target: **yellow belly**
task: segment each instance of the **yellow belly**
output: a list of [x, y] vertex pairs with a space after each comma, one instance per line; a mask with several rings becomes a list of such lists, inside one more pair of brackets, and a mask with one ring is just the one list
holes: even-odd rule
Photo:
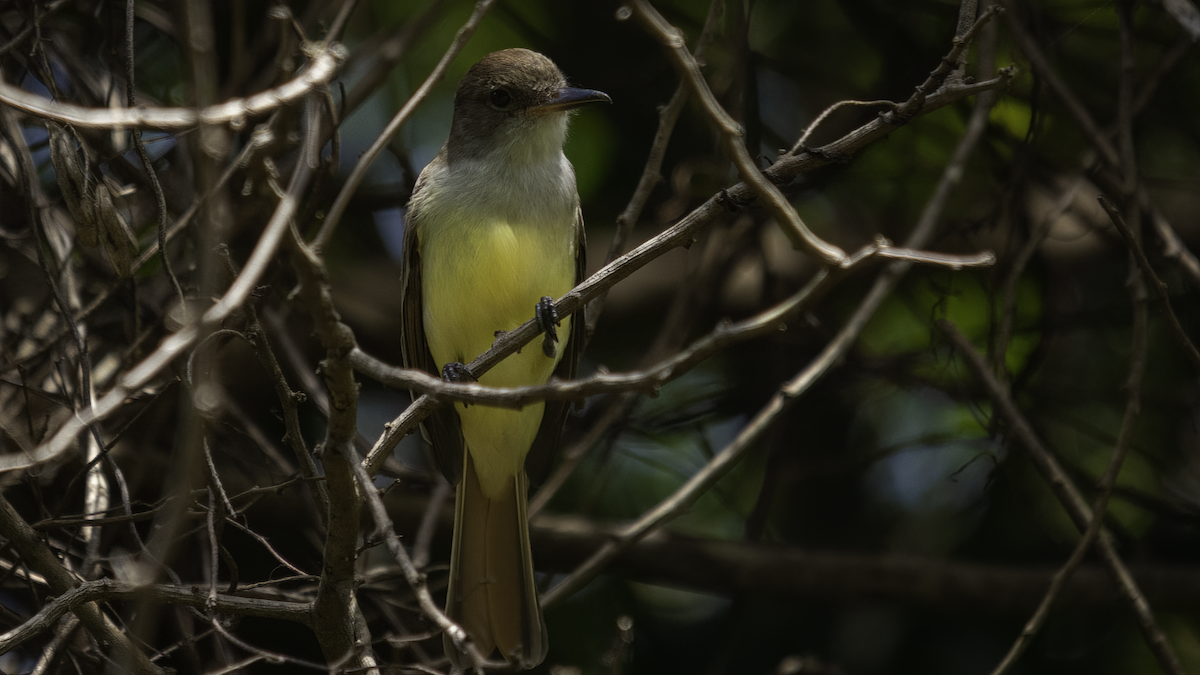
[[[491, 346], [497, 331], [510, 331], [534, 316], [537, 302], [546, 295], [558, 299], [573, 287], [575, 274], [574, 227], [558, 229], [514, 226], [506, 222], [491, 222], [430, 233], [432, 238], [422, 241], [422, 285], [425, 331], [431, 353], [439, 367], [450, 362], [468, 363]], [[474, 460], [484, 494], [499, 492], [522, 468], [541, 421], [544, 405], [540, 403], [516, 410], [479, 406], [457, 406], [465, 442]], [[560, 344], [555, 358], [546, 357], [537, 340], [504, 360], [479, 378], [482, 384], [501, 387], [518, 387], [546, 382], [557, 365], [570, 334], [570, 319], [565, 319], [558, 331]]]

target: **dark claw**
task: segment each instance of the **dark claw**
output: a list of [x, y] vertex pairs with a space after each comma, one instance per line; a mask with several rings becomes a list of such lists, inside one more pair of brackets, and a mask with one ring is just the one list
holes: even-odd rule
[[470, 371], [467, 366], [460, 362], [452, 362], [444, 365], [442, 372], [442, 379], [449, 383], [475, 383], [477, 380]]
[[550, 339], [556, 342], [558, 341], [556, 327], [561, 321], [554, 304], [553, 299], [549, 295], [541, 298], [536, 307], [536, 313], [539, 323]]
[[553, 298], [545, 296], [538, 302], [535, 310], [537, 319], [545, 334], [542, 345], [543, 352], [547, 357], [552, 358], [556, 357], [558, 339], [556, 327], [561, 320], [554, 305]]

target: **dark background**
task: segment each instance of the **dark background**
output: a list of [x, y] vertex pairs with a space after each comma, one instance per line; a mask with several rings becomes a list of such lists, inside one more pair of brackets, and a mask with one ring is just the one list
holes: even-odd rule
[[[1200, 670], [1200, 439], [1196, 364], [1189, 360], [1156, 295], [1141, 301], [1130, 249], [1096, 199], [1105, 193], [1134, 227], [1186, 336], [1200, 335], [1199, 275], [1158, 234], [1156, 217], [1194, 251], [1200, 240], [1200, 62], [1186, 25], [1164, 3], [1012, 2], [970, 55], [966, 74], [985, 81], [1012, 63], [1019, 72], [998, 98], [924, 249], [963, 255], [993, 250], [997, 264], [982, 268], [914, 267], [887, 296], [843, 357], [785, 410], [735, 469], [683, 515], [630, 551], [583, 590], [546, 611], [552, 646], [543, 673], [987, 673], [1001, 661], [1080, 535], [973, 373], [935, 324], [949, 319], [988, 357], [1029, 423], [1089, 502], [1126, 423], [1129, 445], [1104, 520], [1186, 671]], [[89, 554], [82, 526], [85, 461], [81, 450], [31, 469], [0, 474], [4, 495], [80, 576], [207, 586], [211, 577], [209, 469], [179, 460], [180, 448], [203, 438], [233, 508], [216, 577], [275, 600], [312, 601], [326, 532], [285, 441], [281, 404], [246, 335], [256, 316], [290, 386], [308, 395], [298, 409], [308, 449], [324, 438], [322, 351], [287, 255], [279, 255], [249, 302], [211, 336], [96, 427], [110, 452], [105, 471], [127, 483], [133, 523], [106, 522]], [[599, 269], [644, 168], [662, 108], [681, 81], [659, 43], [611, 2], [498, 1], [445, 76], [372, 167], [322, 256], [337, 308], [365, 353], [400, 364], [398, 247], [411, 180], [445, 141], [456, 80], [485, 53], [517, 45], [547, 53], [576, 85], [607, 91], [614, 103], [577, 112], [566, 151], [577, 171], [589, 242], [589, 272]], [[806, 368], [856, 311], [885, 265], [864, 265], [775, 333], [727, 348], [596, 429], [621, 396], [593, 396], [567, 421], [566, 449], [591, 431], [598, 439], [534, 525], [535, 559], [551, 585], [571, 571], [618, 526], [657, 505], [731, 441], [785, 383]], [[78, 378], [80, 352], [63, 328], [37, 249], [80, 307], [109, 294], [82, 322], [99, 394], [165, 338], [176, 297], [157, 256], [123, 279], [105, 246], [80, 246], [50, 156], [45, 121], [9, 109], [38, 172], [50, 230], [33, 228], [12, 137], [0, 138], [0, 446], [7, 455], [36, 447], [87, 402]], [[905, 101], [950, 50], [960, 11], [954, 2], [752, 0], [726, 3], [703, 56], [705, 78], [765, 168], [824, 110], [842, 99]], [[796, 292], [819, 266], [794, 248], [762, 207], [726, 211], [687, 248], [668, 252], [611, 289], [580, 371], [633, 372], [669, 356], [725, 321], [749, 318]], [[430, 72], [474, 7], [468, 2], [359, 2], [340, 38], [351, 57], [330, 90], [341, 124], [295, 224], [311, 238], [356, 160]], [[974, 96], [915, 119], [865, 148], [783, 186], [796, 210], [819, 236], [852, 252], [881, 236], [904, 243], [941, 182], [976, 104]], [[82, 1], [0, 6], [3, 80], [44, 96], [52, 78], [60, 101], [99, 109], [125, 99], [125, 5]], [[1142, 673], [1161, 668], [1095, 555], [1089, 555], [1011, 673]], [[278, 201], [262, 157], [271, 157], [282, 188], [298, 161], [299, 103], [276, 121], [276, 142], [218, 188], [227, 207], [218, 232], [190, 224], [168, 249], [186, 299], [203, 309], [233, 278], [210, 244], [227, 243], [233, 265], [244, 264]], [[113, 600], [106, 609], [178, 673], [211, 673], [261, 650], [323, 663], [315, 635], [295, 622], [221, 616], [238, 645], [181, 607]], [[304, 60], [294, 29], [265, 2], [196, 3], [212, 15], [214, 102], [250, 95], [288, 80]], [[675, 126], [656, 185], [622, 252], [655, 235], [738, 179], [711, 121], [692, 101]], [[379, 641], [427, 632], [407, 585], [364, 521], [358, 598], [382, 663], [440, 668], [440, 638], [417, 645]], [[147, 106], [192, 106], [196, 87], [173, 3], [137, 3], [134, 29], [138, 102]], [[115, 200], [144, 252], [157, 238], [154, 195], [128, 133], [79, 128], [89, 174], [126, 188]], [[376, 480], [404, 543], [410, 547], [439, 480], [414, 434]], [[172, 221], [203, 197], [196, 132], [144, 132]], [[358, 429], [364, 451], [408, 402], [408, 395], [359, 374]], [[22, 557], [4, 547], [3, 630], [21, 625], [53, 594], [21, 576]], [[102, 672], [103, 662], [82, 631], [56, 651], [48, 672]], [[184, 497], [168, 560], [148, 566], [138, 538], [154, 539], [171, 495]], [[654, 5], [696, 47], [709, 4], [679, 0]], [[836, 111], [806, 144], [818, 148], [876, 117], [879, 107]], [[308, 40], [322, 37], [340, 4], [289, 6]], [[28, 672], [54, 635], [49, 629], [0, 659], [4, 672]], [[426, 570], [436, 598], [444, 582], [450, 503]], [[1118, 163], [1107, 162], [1062, 92], [1118, 147]], [[229, 150], [212, 161], [223, 171], [248, 141], [258, 118], [228, 134]], [[1013, 36], [1027, 34], [1065, 89], [1050, 83]], [[245, 588], [292, 574], [246, 528], [311, 577]], [[1144, 368], [1136, 414], [1125, 423], [1132, 374]], [[1145, 356], [1135, 346], [1137, 312], [1148, 313]], [[298, 671], [300, 662], [262, 663], [252, 672]], [[1131, 16], [1125, 71], [1119, 16]], [[1122, 100], [1135, 114], [1121, 126]]]

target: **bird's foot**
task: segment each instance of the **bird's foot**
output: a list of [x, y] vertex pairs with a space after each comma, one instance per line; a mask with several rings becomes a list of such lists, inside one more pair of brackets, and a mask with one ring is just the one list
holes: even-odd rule
[[442, 379], [446, 382], [464, 384], [474, 383], [478, 381], [469, 370], [467, 366], [460, 362], [452, 362], [444, 365], [442, 372]]
[[536, 317], [545, 334], [542, 345], [543, 352], [547, 357], [552, 358], [556, 357], [558, 337], [556, 328], [561, 320], [555, 307], [552, 296], [545, 296], [540, 299], [536, 306]]

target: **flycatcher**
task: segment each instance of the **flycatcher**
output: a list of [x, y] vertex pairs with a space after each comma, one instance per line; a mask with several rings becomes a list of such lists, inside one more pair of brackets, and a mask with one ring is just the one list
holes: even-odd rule
[[[546, 383], [552, 374], [564, 380], [574, 377], [582, 340], [573, 317], [555, 317], [552, 302], [583, 279], [585, 236], [573, 167], [562, 152], [570, 111], [586, 104], [611, 101], [603, 92], [569, 87], [556, 64], [541, 54], [519, 48], [494, 52], [469, 69], [457, 89], [450, 135], [437, 157], [421, 172], [409, 205], [402, 250], [404, 364], [460, 382], [475, 379], [464, 365], [490, 348], [498, 332], [512, 330], [535, 314], [547, 331], [541, 346], [527, 346], [477, 378], [482, 385], [514, 387]], [[439, 409], [424, 423], [440, 469], [457, 488], [447, 614], [466, 629], [485, 657], [498, 650], [502, 658], [519, 668], [533, 668], [545, 658], [548, 644], [535, 584], [527, 522], [528, 474], [541, 480], [555, 451], [568, 403], [553, 401], [513, 410], [476, 405]], [[464, 662], [448, 635], [443, 645], [453, 664]]]

